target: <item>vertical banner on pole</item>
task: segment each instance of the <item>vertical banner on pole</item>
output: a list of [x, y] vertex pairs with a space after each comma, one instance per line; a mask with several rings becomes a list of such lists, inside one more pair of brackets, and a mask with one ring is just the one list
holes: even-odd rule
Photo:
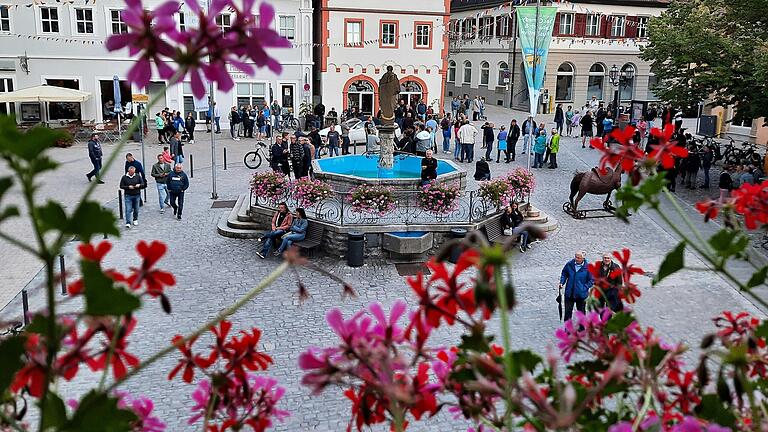
[[518, 22], [519, 35], [525, 67], [525, 74], [528, 87], [530, 103], [530, 115], [535, 116], [539, 93], [543, 85], [545, 69], [557, 11], [557, 7], [539, 7], [538, 18], [537, 20], [537, 6], [524, 6], [515, 8]]

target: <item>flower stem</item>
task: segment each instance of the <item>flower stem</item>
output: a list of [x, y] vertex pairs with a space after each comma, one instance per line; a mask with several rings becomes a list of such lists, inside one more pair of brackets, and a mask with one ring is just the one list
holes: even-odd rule
[[103, 389], [110, 366], [111, 362], [122, 327], [120, 319], [122, 317], [118, 317], [115, 324], [114, 333], [112, 338], [110, 342], [109, 349], [106, 357], [104, 370], [100, 379], [98, 388], [99, 390]]
[[201, 326], [192, 333], [173, 344], [156, 353], [129, 371], [126, 375], [112, 383], [106, 390], [108, 394], [120, 385], [150, 365], [176, 349], [178, 346], [183, 344], [194, 338], [198, 337], [210, 328], [216, 325], [221, 321], [232, 315], [236, 312], [271, 284], [289, 268], [290, 264], [286, 260], [284, 262], [263, 279], [253, 288], [235, 303]]
[[673, 206], [678, 214], [704, 248], [706, 248], [708, 253], [712, 253], [714, 251], [707, 241], [703, 238], [700, 232], [692, 223], [688, 217], [680, 206], [677, 202], [676, 198], [672, 195], [668, 188], [665, 187], [662, 189], [664, 194]]
[[650, 408], [652, 399], [652, 390], [650, 386], [648, 386], [645, 393], [644, 398], [644, 402], [642, 407], [639, 413], [632, 426], [632, 431], [634, 432], [638, 431], [641, 423], [643, 419], [646, 415]]
[[511, 354], [511, 336], [509, 330], [508, 301], [500, 268], [495, 265], [494, 272], [494, 279], [499, 306], [502, 336], [502, 341], [504, 349], [504, 355], [503, 359], [504, 365], [504, 371], [506, 379], [505, 400], [507, 407], [505, 414], [506, 419], [505, 423], [508, 429], [512, 427], [511, 390], [513, 379], [513, 366]]

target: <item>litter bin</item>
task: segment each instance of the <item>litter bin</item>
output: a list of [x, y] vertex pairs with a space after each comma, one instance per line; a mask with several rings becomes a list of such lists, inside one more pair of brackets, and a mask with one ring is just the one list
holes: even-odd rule
[[364, 259], [364, 233], [357, 231], [351, 231], [348, 233], [347, 252], [347, 265], [351, 267], [359, 267], [363, 265]]
[[[456, 245], [452, 247], [452, 248], [449, 260], [450, 262], [455, 264], [458, 261], [459, 257], [464, 250], [464, 247], [460, 245]], [[451, 228], [450, 234], [452, 239], [463, 239], [467, 234], [467, 230], [462, 228]]]

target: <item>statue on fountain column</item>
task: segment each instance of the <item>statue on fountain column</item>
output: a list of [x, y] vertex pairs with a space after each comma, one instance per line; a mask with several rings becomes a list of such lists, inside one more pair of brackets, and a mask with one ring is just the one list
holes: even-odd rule
[[379, 105], [381, 112], [381, 118], [383, 125], [393, 125], [395, 117], [394, 112], [398, 104], [398, 96], [400, 92], [400, 85], [398, 77], [393, 71], [393, 67], [391, 65], [387, 67], [387, 71], [381, 78], [379, 82]]

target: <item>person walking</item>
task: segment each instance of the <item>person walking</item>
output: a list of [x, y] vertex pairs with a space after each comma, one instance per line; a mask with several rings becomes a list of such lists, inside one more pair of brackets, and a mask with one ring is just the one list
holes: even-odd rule
[[494, 124], [487, 122], [481, 127], [483, 133], [483, 143], [482, 147], [486, 149], [485, 156], [485, 160], [491, 160], [491, 155], [493, 148], [493, 143], [495, 138], [494, 129]]
[[559, 151], [559, 145], [561, 136], [556, 129], [553, 128], [552, 135], [550, 139], [548, 151], [549, 151], [549, 169], [557, 169], [557, 155]]
[[291, 225], [287, 232], [281, 236], [282, 242], [274, 254], [276, 256], [280, 256], [289, 247], [294, 243], [305, 239], [309, 223], [304, 208], [296, 208]]
[[155, 180], [158, 193], [158, 197], [160, 210], [160, 214], [163, 214], [166, 206], [170, 205], [168, 190], [167, 185], [168, 177], [171, 172], [171, 165], [164, 159], [163, 154], [157, 154], [157, 162], [151, 167], [151, 175]]
[[177, 220], [181, 220], [183, 211], [185, 191], [189, 188], [189, 179], [187, 175], [183, 170], [183, 167], [181, 163], [177, 163], [174, 167], [174, 171], [169, 175], [167, 182], [167, 187], [170, 199], [170, 206], [174, 209], [173, 213], [177, 218]]
[[[573, 112], [572, 106], [568, 106], [567, 110], [564, 115], [565, 115], [566, 132], [566, 136], [570, 137], [572, 135], [574, 111]], [[562, 131], [561, 134], [562, 136]]]
[[547, 147], [546, 131], [542, 130], [536, 138], [533, 146], [534, 158], [533, 168], [543, 168], [544, 162], [543, 158]]
[[168, 141], [165, 135], [165, 121], [161, 113], [157, 113], [155, 117], [155, 121], [156, 129], [158, 136], [158, 140], [160, 144], [162, 144]]
[[[521, 134], [521, 130], [517, 123], [516, 119], [512, 119], [510, 125], [507, 142], [508, 153], [511, 157], [511, 161], [515, 161], [516, 155], [516, 144], [519, 139]], [[509, 164], [510, 158], [509, 155], [506, 162]]]
[[194, 144], [194, 134], [196, 123], [191, 111], [187, 116], [185, 120], [185, 129], [189, 137], [188, 144]]
[[502, 125], [498, 134], [497, 137], [498, 142], [497, 147], [497, 154], [496, 163], [500, 163], [500, 157], [502, 150], [505, 154], [505, 163], [510, 163], [510, 153], [508, 149], [508, 145], [507, 141], [508, 133], [505, 126]]
[[554, 118], [554, 123], [555, 121], [557, 131], [562, 135], [563, 125], [565, 121], [565, 114], [563, 110], [562, 105], [560, 102], [556, 107]]
[[236, 141], [240, 140], [239, 136], [239, 132], [240, 114], [237, 109], [237, 107], [233, 106], [229, 114], [230, 130], [231, 138]]
[[624, 307], [619, 294], [619, 289], [622, 284], [621, 270], [618, 264], [614, 263], [611, 253], [604, 253], [602, 259], [601, 264], [598, 270], [598, 274], [600, 282], [593, 287], [593, 290], [598, 290], [599, 294], [599, 301], [600, 307], [608, 306], [613, 313], [623, 311]]
[[136, 170], [137, 174], [139, 174], [144, 182], [147, 181], [144, 169], [142, 164], [140, 161], [136, 160], [132, 153], [126, 153], [126, 159], [124, 167], [124, 172], [128, 171], [129, 167], [133, 166]]
[[135, 166], [130, 166], [125, 175], [122, 176], [119, 187], [124, 191], [125, 219], [125, 225], [128, 230], [132, 226], [138, 226], [140, 199], [140, 194], [145, 185], [145, 183], [141, 176], [137, 174]]
[[460, 162], [464, 162], [466, 156], [466, 158], [468, 163], [472, 163], [474, 154], [474, 148], [475, 140], [478, 130], [467, 120], [465, 120], [458, 133], [462, 149], [460, 157]]
[[582, 148], [586, 148], [585, 143], [588, 137], [591, 141], [593, 134], [593, 120], [592, 115], [590, 111], [586, 111], [584, 115], [580, 120], [581, 130], [582, 144]]
[[565, 289], [564, 297], [565, 303], [564, 321], [571, 320], [574, 305], [578, 311], [585, 313], [585, 300], [588, 296], [589, 290], [594, 284], [594, 280], [592, 275], [588, 269], [588, 263], [585, 257], [586, 253], [583, 251], [577, 251], [573, 259], [567, 262], [562, 270], [559, 285], [559, 289]]
[[175, 163], [183, 163], [184, 159], [183, 148], [183, 144], [180, 138], [180, 132], [176, 131], [169, 141], [170, 145], [170, 152], [173, 159]]
[[329, 130], [326, 137], [328, 145], [329, 153], [329, 157], [339, 156], [339, 149], [341, 138], [340, 134], [335, 129], [335, 125], [331, 123]]
[[293, 217], [289, 211], [287, 204], [284, 202], [278, 203], [278, 210], [273, 216], [271, 223], [271, 230], [257, 239], [257, 243], [262, 245], [261, 251], [257, 251], [256, 254], [262, 259], [264, 259], [271, 249], [273, 241], [283, 236], [290, 228], [293, 221]]
[[99, 141], [99, 134], [92, 134], [87, 144], [88, 148], [88, 155], [93, 167], [93, 169], [85, 175], [90, 183], [92, 179], [95, 176], [98, 184], [104, 184], [100, 176], [100, 172], [102, 165], [102, 160], [103, 154], [101, 145]]

